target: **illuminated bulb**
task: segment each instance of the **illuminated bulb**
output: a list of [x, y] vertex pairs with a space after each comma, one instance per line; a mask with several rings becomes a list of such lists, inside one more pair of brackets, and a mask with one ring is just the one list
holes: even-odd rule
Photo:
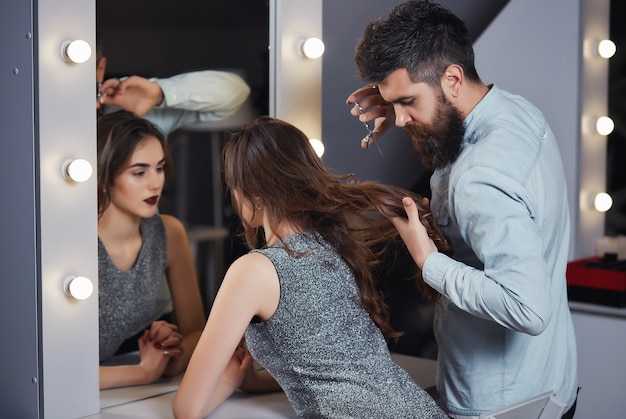
[[301, 51], [304, 56], [311, 59], [316, 59], [322, 56], [325, 50], [325, 46], [322, 40], [318, 38], [313, 37], [305, 40], [301, 41], [300, 48]]
[[616, 46], [614, 42], [610, 40], [606, 39], [601, 41], [600, 41], [598, 45], [598, 53], [602, 58], [606, 58], [607, 59], [612, 57], [616, 52]]
[[69, 62], [79, 63], [83, 63], [87, 61], [91, 56], [91, 47], [86, 41], [82, 40], [77, 40], [73, 41], [67, 41], [63, 44], [62, 49], [62, 55], [65, 60]]
[[594, 199], [594, 207], [597, 211], [601, 212], [605, 212], [607, 211], [612, 207], [613, 201], [610, 195], [606, 193], [602, 192], [597, 194]]
[[62, 169], [64, 177], [69, 180], [73, 180], [75, 182], [85, 182], [91, 177], [92, 173], [92, 167], [90, 163], [86, 160], [82, 159], [77, 159], [73, 160], [66, 160], [63, 165], [63, 169]]
[[596, 131], [601, 135], [608, 135], [612, 132], [614, 128], [614, 124], [613, 120], [609, 117], [605, 116], [601, 116], [603, 117], [598, 118], [596, 122]]
[[322, 141], [318, 139], [309, 139], [309, 141], [314, 150], [318, 157], [322, 157], [324, 153], [325, 149], [324, 145]]
[[72, 297], [78, 300], [84, 300], [88, 298], [92, 295], [94, 289], [93, 284], [90, 279], [85, 277], [80, 276], [76, 277], [72, 276], [66, 279], [64, 283], [64, 291], [67, 295]]

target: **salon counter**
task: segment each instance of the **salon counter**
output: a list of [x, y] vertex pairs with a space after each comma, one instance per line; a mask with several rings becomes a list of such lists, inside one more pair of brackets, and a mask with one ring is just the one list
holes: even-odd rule
[[569, 304], [572, 315], [577, 341], [579, 381], [580, 390], [576, 412], [576, 418], [614, 418], [623, 417], [626, 410], [626, 399], [623, 392], [626, 387], [626, 360], [624, 356], [624, 351], [626, 347], [626, 308], [611, 307], [595, 304], [571, 301]]
[[[183, 375], [170, 379], [165, 379], [150, 385], [104, 390], [100, 392], [101, 410], [99, 414], [88, 416], [88, 418], [114, 419], [135, 418], [165, 419], [172, 418], [171, 407], [172, 400]], [[297, 418], [284, 393], [251, 394], [240, 392], [236, 392], [219, 407], [210, 417], [211, 419], [224, 418], [232, 419], [239, 418]], [[436, 361], [397, 354], [392, 354], [394, 361], [408, 372], [418, 385], [425, 389], [435, 385]]]

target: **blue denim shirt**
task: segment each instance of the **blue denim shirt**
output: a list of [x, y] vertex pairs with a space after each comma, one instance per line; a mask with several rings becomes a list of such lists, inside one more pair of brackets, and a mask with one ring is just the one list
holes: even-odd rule
[[474, 416], [519, 402], [552, 389], [568, 409], [573, 405], [577, 390], [577, 360], [575, 334], [567, 300], [566, 275], [570, 229], [565, 177], [556, 141], [542, 113], [526, 100], [492, 86], [489, 92], [465, 119], [466, 132], [460, 157], [448, 167], [437, 170], [431, 178], [432, 197], [431, 207], [454, 249], [453, 259], [438, 252], [430, 255], [423, 266], [423, 276], [426, 282], [442, 294], [435, 316], [435, 333], [439, 348], [437, 387], [451, 413]]

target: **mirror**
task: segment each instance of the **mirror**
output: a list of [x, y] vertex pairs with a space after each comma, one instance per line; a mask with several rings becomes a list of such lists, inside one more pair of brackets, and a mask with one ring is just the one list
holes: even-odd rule
[[607, 138], [607, 157], [606, 190], [613, 198], [613, 207], [606, 213], [605, 226], [605, 236], [626, 235], [626, 167], [623, 163], [626, 150], [626, 29], [621, 21], [626, 11], [626, 5], [623, 1], [612, 0], [610, 7], [610, 39], [617, 45], [617, 50], [614, 56], [609, 59], [609, 87], [608, 91], [609, 115], [613, 120], [615, 125], [614, 131]]
[[[168, 145], [174, 159], [173, 176], [168, 177], [159, 206], [159, 212], [174, 215], [185, 224], [196, 264], [197, 272], [206, 315], [209, 310], [228, 261], [240, 251], [230, 233], [230, 225], [233, 221], [227, 204], [223, 202], [217, 171], [217, 160], [226, 131], [246, 122], [255, 115], [267, 114], [269, 109], [269, 1], [232, 0], [225, 2], [201, 2], [194, 0], [180, 0], [174, 3], [164, 0], [155, 0], [149, 3], [115, 0], [96, 0], [96, 29], [99, 47], [107, 61], [104, 80], [134, 75], [150, 78], [166, 78], [184, 73], [206, 70], [223, 70], [239, 74], [251, 88], [249, 99], [231, 118], [180, 127], [168, 134]], [[101, 408], [106, 408], [122, 399], [127, 401], [143, 397], [131, 388], [121, 388], [101, 393]], [[115, 362], [135, 362], [120, 353], [136, 350], [136, 339], [131, 338], [119, 349]], [[169, 304], [169, 289], [163, 280], [159, 296], [164, 305]], [[157, 385], [145, 389], [157, 393], [164, 390]], [[243, 117], [240, 110], [247, 112]]]
[[196, 260], [201, 289], [207, 314], [217, 289], [217, 285], [230, 261], [242, 251], [237, 242], [228, 238], [233, 221], [228, 206], [224, 204], [216, 168], [217, 159], [225, 131], [247, 122], [257, 115], [269, 113], [269, 1], [232, 0], [227, 2], [200, 2], [193, 0], [180, 0], [174, 4], [164, 0], [156, 0], [149, 3], [117, 0], [97, 0], [96, 5], [96, 26], [99, 46], [107, 60], [105, 79], [133, 75], [162, 78], [199, 70], [222, 70], [235, 72], [243, 77], [251, 88], [249, 99], [239, 110], [248, 112], [243, 116], [234, 116], [221, 121], [203, 123], [179, 128], [168, 135], [168, 141], [174, 160], [174, 174], [168, 179], [159, 208], [162, 213], [175, 215], [186, 225]]

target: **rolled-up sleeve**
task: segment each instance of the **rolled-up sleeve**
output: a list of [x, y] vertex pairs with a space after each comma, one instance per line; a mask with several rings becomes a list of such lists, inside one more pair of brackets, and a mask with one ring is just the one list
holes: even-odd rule
[[164, 101], [158, 108], [172, 108], [212, 114], [217, 119], [224, 118], [234, 113], [244, 102], [250, 94], [250, 88], [243, 78], [235, 73], [222, 71], [207, 70], [182, 74], [165, 79], [155, 79], [163, 91]]
[[426, 282], [445, 296], [457, 307], [478, 317], [492, 320], [508, 328], [532, 335], [540, 334], [549, 322], [552, 308], [549, 275], [542, 252], [543, 245], [524, 186], [503, 174], [484, 167], [476, 167], [465, 173], [452, 187], [451, 200], [452, 217], [459, 221], [458, 228], [463, 241], [472, 248], [476, 256], [484, 265], [482, 270], [457, 261], [442, 254], [432, 254], [426, 261], [423, 268], [423, 277]]

